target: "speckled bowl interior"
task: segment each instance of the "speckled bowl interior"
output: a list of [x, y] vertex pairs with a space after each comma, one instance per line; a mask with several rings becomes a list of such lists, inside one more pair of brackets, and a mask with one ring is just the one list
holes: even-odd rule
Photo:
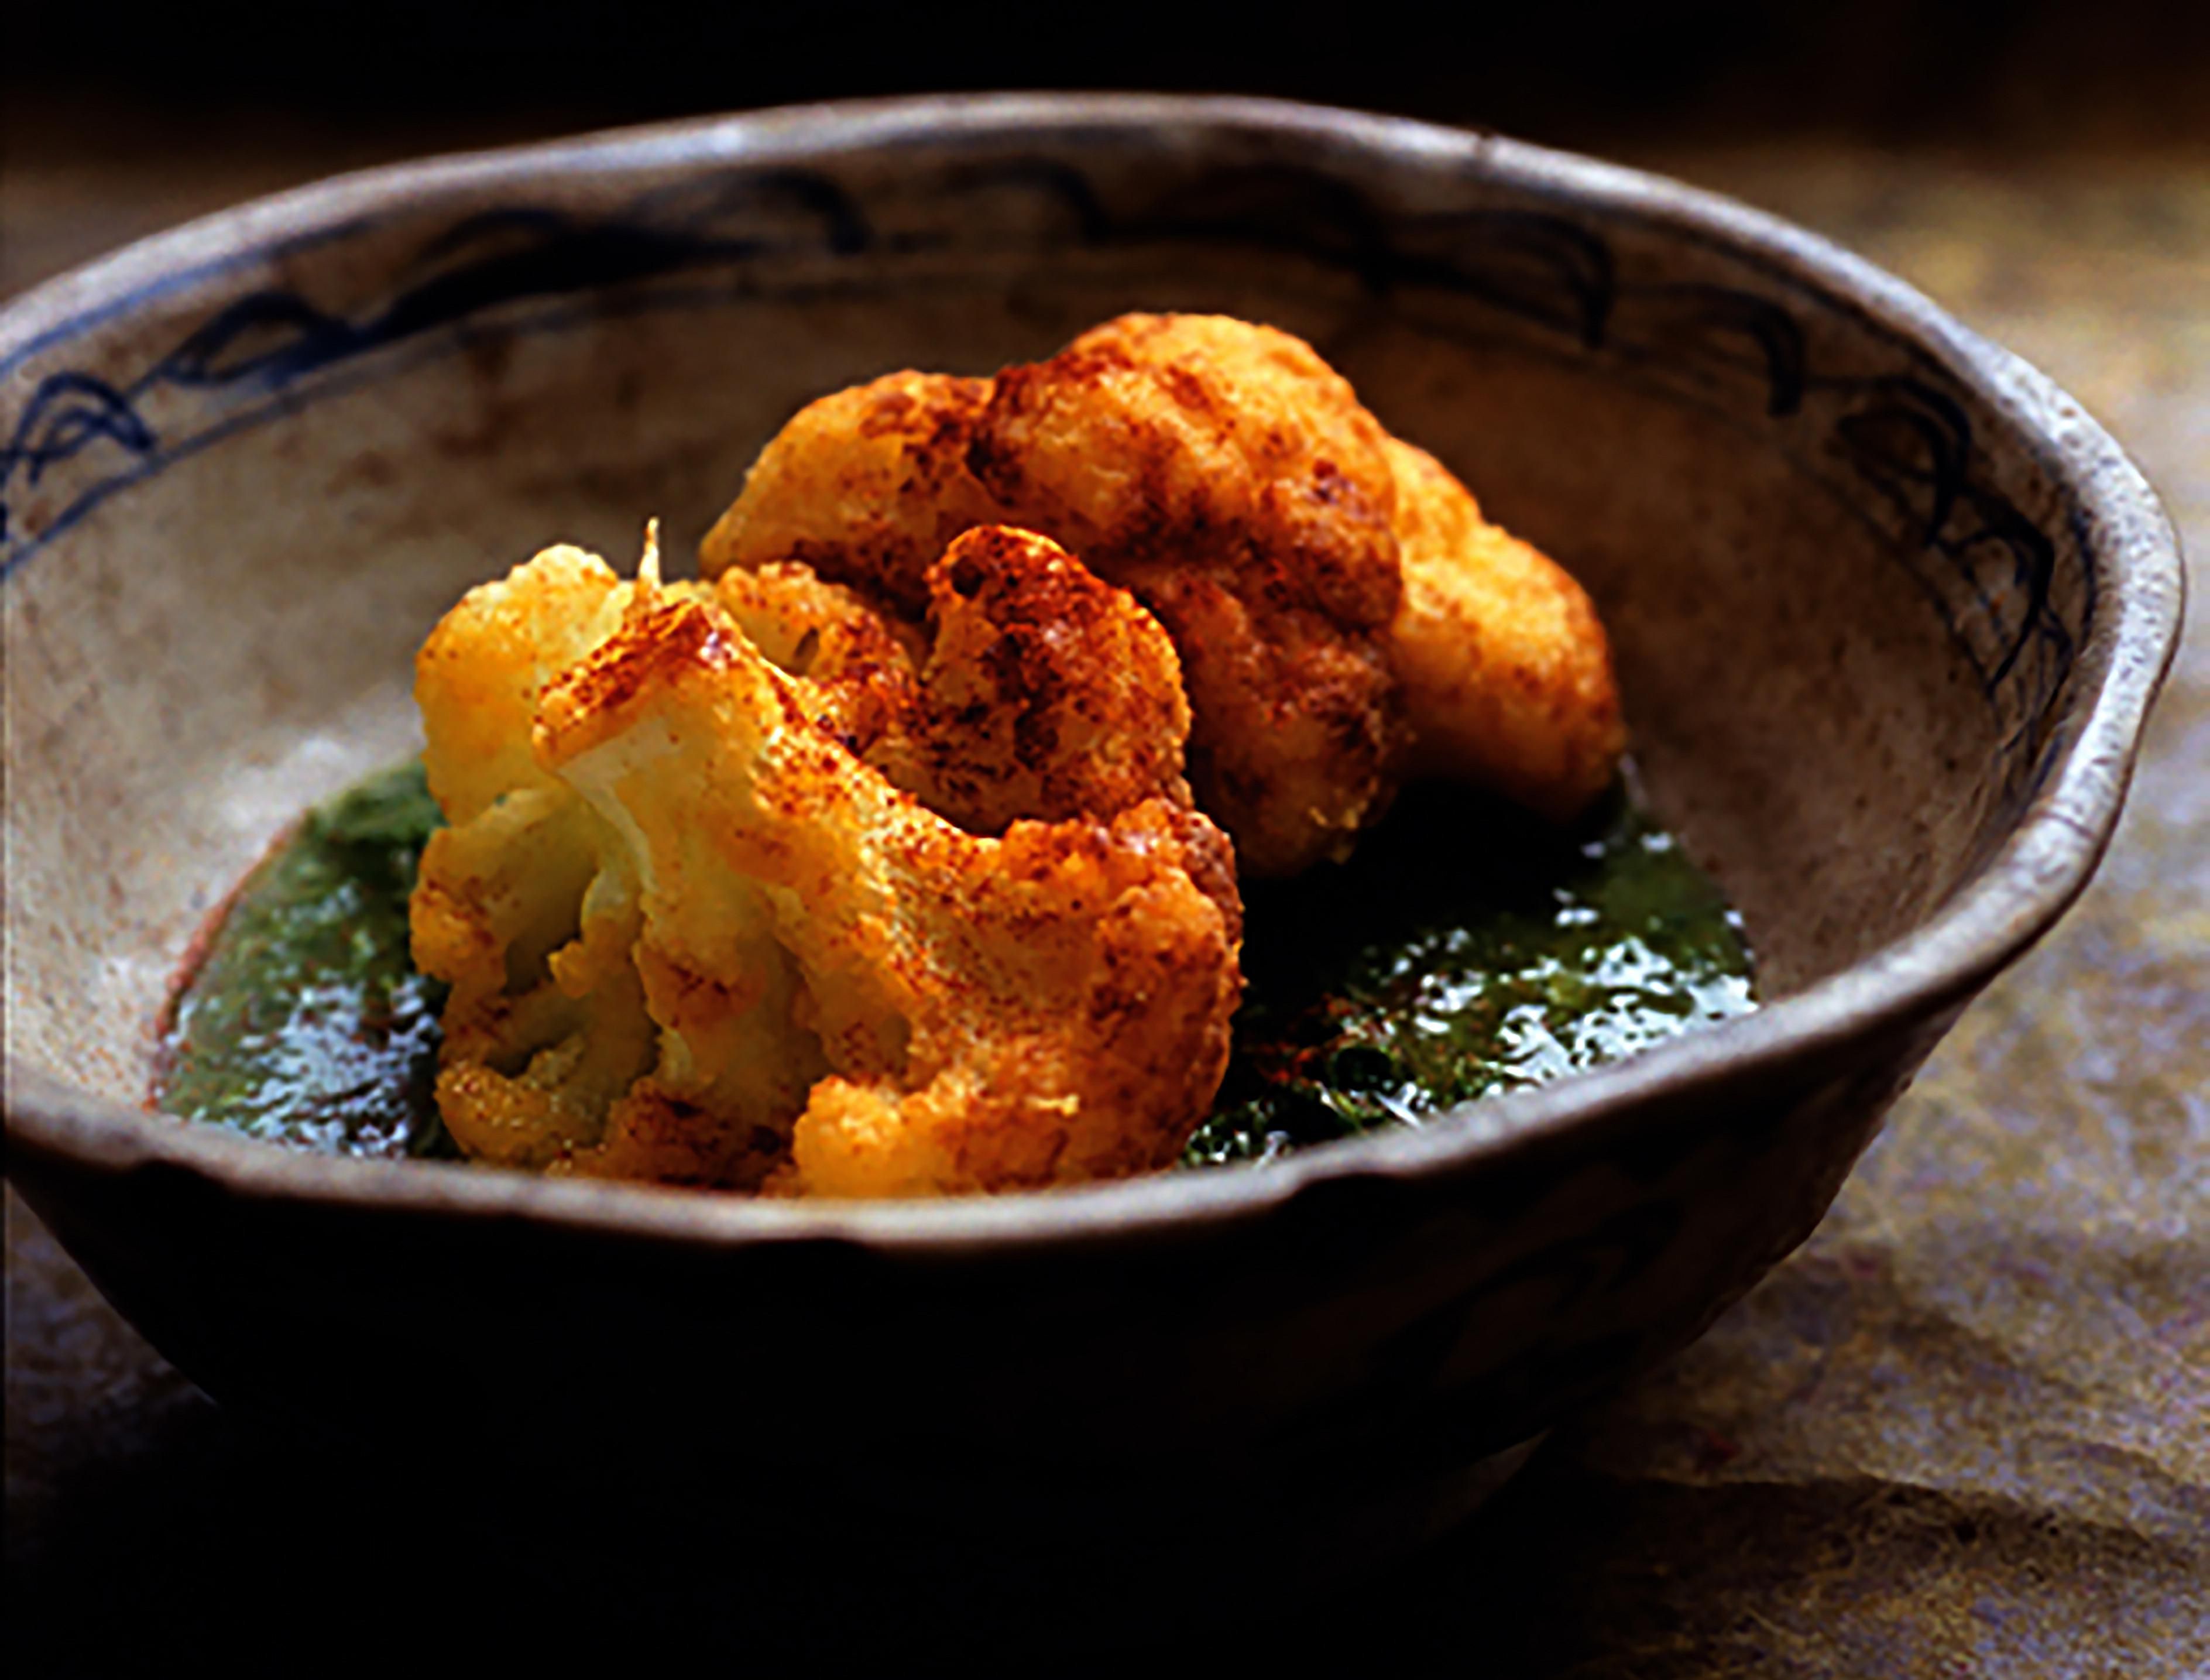
[[[611, 1380], [546, 1364], [558, 1336], [616, 1336], [636, 1381], [684, 1393], [801, 1343], [847, 1381], [1014, 1381], [1032, 1446], [1051, 1397], [1150, 1394], [1161, 1447], [1235, 1414], [1262, 1441], [1444, 1440], [1405, 1485], [1525, 1435], [1561, 1407], [1682, 1341], [1809, 1229], [1884, 1108], [1958, 1006], [2062, 910], [2099, 854], [2177, 611], [2169, 535], [2139, 476], [2062, 395], [1893, 282], [1802, 233], [1673, 185], [1493, 138], [1234, 100], [1005, 99], [776, 112], [354, 177], [179, 231], [19, 301], [3, 324], [8, 732], [7, 993], [13, 1169], [62, 1235], [162, 1347], [221, 1396], [305, 1407], [402, 1391], [433, 1357], [465, 1393], [525, 1384], [572, 1417]], [[1392, 428], [1440, 454], [1498, 518], [1558, 555], [1590, 588], [1611, 628], [1648, 795], [1743, 911], [1770, 1007], [1600, 1075], [1269, 1169], [956, 1208], [802, 1211], [423, 1165], [313, 1162], [137, 1114], [164, 989], [208, 909], [303, 806], [412, 746], [411, 655], [457, 594], [557, 538], [632, 562], [649, 515], [685, 557], [779, 423], [814, 395], [902, 366], [984, 373], [1129, 308], [1232, 311], [1309, 338]], [[833, 1319], [864, 1274], [873, 1351], [824, 1355], [793, 1319], [730, 1326], [711, 1301], [757, 1262]], [[520, 1306], [478, 1357], [425, 1300], [495, 1275]], [[718, 1323], [737, 1351], [664, 1357], [633, 1320], [654, 1292], [671, 1339]], [[360, 1278], [401, 1229], [421, 1261]]]

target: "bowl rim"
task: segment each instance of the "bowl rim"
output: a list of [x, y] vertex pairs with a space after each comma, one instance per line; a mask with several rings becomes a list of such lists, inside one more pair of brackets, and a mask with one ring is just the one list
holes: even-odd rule
[[703, 1191], [417, 1162], [336, 1158], [274, 1147], [82, 1091], [9, 1053], [0, 1068], [10, 1176], [33, 1159], [118, 1175], [158, 1164], [218, 1181], [232, 1194], [357, 1210], [404, 1208], [717, 1246], [823, 1238], [945, 1259], [975, 1251], [1058, 1249], [1215, 1228], [1264, 1217], [1322, 1186], [1419, 1179], [1495, 1161], [1630, 1115], [1651, 1103], [1715, 1097], [1727, 1086], [1959, 1006], [2044, 934], [2083, 890], [2113, 835], [2149, 707], [2177, 645], [2185, 582], [2176, 536], [2147, 479], [2076, 402], [2023, 360], [1965, 329], [1911, 286], [1812, 233], [1720, 195], [1650, 173], [1492, 134], [1296, 102], [1237, 96], [1011, 93], [840, 101], [694, 118], [392, 165], [336, 177], [212, 215], [96, 260], [0, 306], [0, 377], [37, 350], [165, 294], [359, 227], [377, 211], [426, 196], [565, 174], [762, 161], [1012, 132], [1150, 130], [1283, 135], [1380, 160], [1466, 168], [1524, 191], [1717, 245], [1857, 314], [1941, 366], [2038, 450], [2056, 482], [2074, 500], [2098, 609], [2053, 724], [2054, 764], [2001, 847], [1917, 928], [1803, 990], [1611, 1064], [1541, 1088], [1481, 1101], [1484, 1126], [1453, 1124], [1462, 1108], [1423, 1127], [1366, 1134], [1299, 1151], [1259, 1169], [1168, 1173], [1093, 1186], [927, 1201], [777, 1202]]

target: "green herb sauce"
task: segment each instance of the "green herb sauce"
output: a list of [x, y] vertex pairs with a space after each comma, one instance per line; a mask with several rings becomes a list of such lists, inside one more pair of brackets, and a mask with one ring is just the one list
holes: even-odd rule
[[1678, 845], [1616, 789], [1577, 831], [1563, 834], [1498, 802], [1458, 788], [1413, 788], [1346, 865], [1247, 891], [1246, 999], [1236, 1018], [1232, 1061], [1214, 1112], [1191, 1142], [1184, 1163], [1199, 1166], [1271, 1158], [1287, 1149], [1423, 1118], [1460, 1102], [1540, 1084], [1647, 1048], [1696, 1024], [1752, 1009], [1750, 959], [1735, 913]]
[[421, 849], [442, 819], [417, 763], [377, 774], [317, 808], [240, 885], [176, 1000], [154, 1093], [165, 1111], [319, 1151], [374, 1157], [456, 1154], [438, 1119], [432, 1093], [445, 987], [415, 972], [409, 951], [408, 905]]
[[[1288, 1149], [1425, 1117], [1458, 1102], [1542, 1083], [1644, 1048], [1689, 1027], [1751, 1009], [1750, 960], [1736, 919], [1712, 881], [1621, 794], [1578, 831], [1563, 835], [1500, 804], [1457, 789], [1413, 789], [1347, 865], [1248, 889], [1243, 1006], [1236, 1018], [1235, 1050], [1217, 1105], [1184, 1156], [1192, 1167], [1271, 1159]], [[416, 764], [381, 773], [317, 809], [241, 885], [178, 995], [154, 1096], [166, 1111], [327, 1153], [451, 1156], [432, 1096], [444, 988], [412, 969], [406, 907], [420, 850], [441, 819]]]

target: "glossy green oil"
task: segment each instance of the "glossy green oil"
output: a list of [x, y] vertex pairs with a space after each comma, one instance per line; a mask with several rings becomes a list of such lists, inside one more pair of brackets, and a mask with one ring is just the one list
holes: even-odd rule
[[[1750, 958], [1725, 900], [1669, 836], [1618, 795], [1580, 831], [1563, 835], [1494, 802], [1451, 788], [1414, 789], [1347, 865], [1248, 889], [1245, 998], [1220, 1101], [1184, 1157], [1193, 1167], [1265, 1160], [1305, 1145], [1423, 1119], [1459, 1102], [1542, 1083], [1646, 1048], [1690, 1027], [1751, 1009]], [[451, 1154], [432, 1100], [443, 988], [413, 970], [406, 908], [420, 851], [440, 819], [416, 764], [384, 771], [319, 808], [242, 885], [178, 1000], [154, 1096], [167, 1111], [323, 1152], [382, 1156]]]
[[316, 809], [240, 885], [175, 1006], [154, 1096], [166, 1111], [325, 1152], [376, 1157], [451, 1154], [432, 1098], [444, 987], [415, 972], [409, 952], [408, 906], [420, 851], [441, 819], [417, 763], [377, 774]]
[[1345, 865], [1248, 892], [1245, 1002], [1236, 1018], [1233, 1059], [1214, 1113], [1192, 1141], [1185, 1162], [1196, 1166], [1272, 1158], [1285, 1150], [1392, 1125], [1415, 1125], [1458, 1103], [1538, 1085], [1645, 1048], [1691, 1027], [1752, 1009], [1751, 960], [1734, 912], [1676, 843], [1618, 791], [1576, 832], [1564, 834], [1462, 789], [1415, 788]]

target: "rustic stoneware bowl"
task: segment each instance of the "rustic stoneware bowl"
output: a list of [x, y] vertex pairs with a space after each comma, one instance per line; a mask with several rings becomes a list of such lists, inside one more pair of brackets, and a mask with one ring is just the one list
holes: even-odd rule
[[[1795, 228], [1680, 185], [1493, 137], [1279, 104], [1214, 100], [1004, 97], [790, 110], [399, 167], [317, 186], [183, 228], [43, 287], [0, 315], [7, 682], [8, 1170], [73, 1255], [160, 1350], [219, 1399], [275, 1417], [430, 1442], [568, 1478], [595, 1472], [663, 1507], [737, 1486], [731, 1534], [897, 1537], [907, 1556], [988, 1557], [1005, 1583], [1083, 1572], [1099, 1594], [1228, 1567], [1288, 1587], [1402, 1546], [1458, 1516], [1553, 1417], [1684, 1344], [1809, 1232], [1887, 1107], [1959, 1012], [2080, 892], [2107, 841], [2180, 610], [2174, 540], [2141, 476], [2068, 397], [1889, 278]], [[182, 954], [214, 903], [300, 807], [414, 745], [410, 656], [458, 593], [559, 537], [631, 561], [648, 513], [687, 552], [778, 423], [813, 395], [904, 365], [985, 373], [1127, 308], [1230, 311], [1310, 338], [1393, 429], [1439, 451], [1500, 517], [1575, 569], [1610, 623], [1648, 792], [1745, 915], [1767, 1006], [1599, 1073], [1268, 1167], [951, 1205], [812, 1206], [285, 1152], [145, 1112], [151, 1025]]]

